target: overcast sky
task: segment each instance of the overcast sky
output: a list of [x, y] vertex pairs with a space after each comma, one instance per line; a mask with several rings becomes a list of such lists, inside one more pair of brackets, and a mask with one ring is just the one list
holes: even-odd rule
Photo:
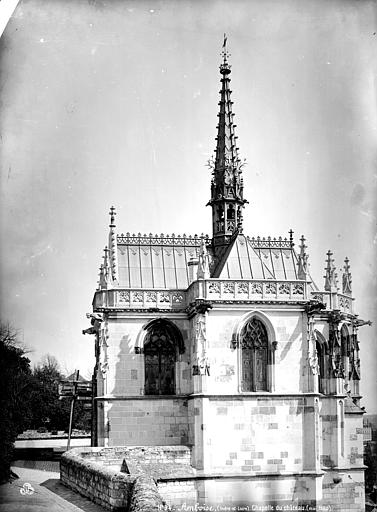
[[88, 324], [85, 313], [90, 311], [103, 249], [107, 239], [109, 206], [116, 206], [118, 232], [210, 233], [212, 212], [205, 206], [210, 197], [210, 173], [205, 164], [214, 151], [220, 83], [219, 68], [223, 32], [227, 33], [232, 67], [231, 82], [240, 156], [249, 162], [244, 171], [245, 196], [250, 202], [244, 213], [244, 232], [252, 236], [286, 236], [292, 227], [297, 241], [302, 234], [306, 235], [312, 276], [322, 288], [326, 251], [332, 248], [338, 269], [347, 255], [350, 259], [356, 308], [361, 318], [374, 320], [375, 324], [360, 330], [364, 403], [370, 412], [377, 412], [372, 393], [376, 396], [376, 198], [377, 130], [376, 79], [377, 3], [373, 1], [294, 0], [288, 1], [170, 1], [20, 0], [0, 40], [1, 100], [1, 317], [21, 330], [34, 364], [47, 352], [56, 356], [64, 369], [78, 369], [89, 377], [94, 363], [93, 339], [80, 333]]

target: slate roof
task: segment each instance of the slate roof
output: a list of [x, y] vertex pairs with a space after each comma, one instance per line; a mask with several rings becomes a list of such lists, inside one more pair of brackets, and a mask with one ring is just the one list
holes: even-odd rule
[[[198, 257], [201, 238], [196, 236], [192, 237], [130, 235], [117, 236], [117, 254], [119, 286], [124, 288], [157, 289], [165, 288], [170, 289], [186, 289], [189, 285], [189, 261]], [[237, 234], [212, 266], [211, 277], [223, 279], [292, 280], [297, 280], [297, 257], [292, 244], [289, 240], [251, 239], [242, 234]], [[207, 249], [213, 261], [213, 256], [211, 240], [205, 236]]]
[[198, 256], [201, 238], [196, 236], [192, 237], [158, 236], [122, 235], [117, 237], [117, 252], [119, 283], [120, 287], [133, 288], [151, 288], [186, 289], [189, 284], [189, 273], [188, 261]]
[[293, 280], [297, 280], [297, 258], [292, 245], [289, 241], [283, 240], [266, 240], [250, 239], [244, 235], [238, 234], [229, 245], [224, 255], [214, 270], [213, 277], [225, 279], [252, 279]]

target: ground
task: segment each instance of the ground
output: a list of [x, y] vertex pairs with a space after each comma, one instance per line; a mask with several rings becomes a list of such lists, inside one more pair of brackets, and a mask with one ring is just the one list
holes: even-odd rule
[[59, 463], [52, 461], [15, 461], [11, 470], [20, 477], [11, 482], [0, 486], [0, 512], [104, 512], [103, 508], [93, 503], [68, 489], [61, 484], [59, 478]]

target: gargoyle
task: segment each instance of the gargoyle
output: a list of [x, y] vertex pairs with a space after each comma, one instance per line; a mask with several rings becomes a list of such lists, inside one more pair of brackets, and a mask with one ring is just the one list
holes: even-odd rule
[[90, 327], [82, 331], [82, 334], [95, 334], [99, 332], [101, 322], [103, 321], [103, 317], [102, 314], [98, 313], [87, 313], [86, 316], [91, 319], [91, 323], [92, 327]]
[[84, 330], [82, 330], [82, 333], [83, 335], [88, 334], [96, 334], [97, 330], [96, 331], [95, 327], [90, 327]]

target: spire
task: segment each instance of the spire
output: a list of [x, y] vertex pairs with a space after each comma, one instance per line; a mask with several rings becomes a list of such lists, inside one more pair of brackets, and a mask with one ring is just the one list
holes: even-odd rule
[[352, 285], [351, 287], [352, 281], [352, 276], [350, 272], [349, 258], [348, 260], [347, 256], [344, 261], [345, 265], [344, 266], [344, 271], [342, 277], [342, 292], [343, 294], [352, 295]]
[[213, 238], [215, 247], [227, 244], [235, 230], [242, 232], [242, 210], [246, 201], [243, 197], [243, 187], [242, 168], [244, 164], [239, 157], [236, 143], [235, 126], [233, 119], [230, 83], [231, 66], [228, 62], [229, 54], [227, 50], [227, 38], [224, 33], [224, 39], [222, 55], [223, 59], [220, 66], [221, 84], [217, 132], [215, 158], [210, 160], [209, 166], [212, 170], [211, 198], [208, 204], [212, 206], [213, 230]]
[[116, 216], [115, 208], [112, 206], [109, 213], [110, 217], [110, 221], [109, 228], [110, 228], [109, 235], [109, 263], [111, 280], [118, 283], [118, 273], [117, 250], [117, 238], [115, 228], [116, 228], [115, 221], [115, 214]]
[[305, 244], [305, 239], [303, 234], [301, 238], [300, 253], [298, 257], [298, 279], [302, 280], [306, 280], [307, 274], [307, 267], [308, 255], [306, 252], [307, 247]]
[[331, 258], [333, 254], [330, 250], [327, 253], [327, 257], [325, 271], [326, 273], [324, 277], [325, 279], [325, 284], [324, 289], [327, 291], [333, 292], [337, 292], [338, 288], [337, 275], [335, 271], [334, 259]]

